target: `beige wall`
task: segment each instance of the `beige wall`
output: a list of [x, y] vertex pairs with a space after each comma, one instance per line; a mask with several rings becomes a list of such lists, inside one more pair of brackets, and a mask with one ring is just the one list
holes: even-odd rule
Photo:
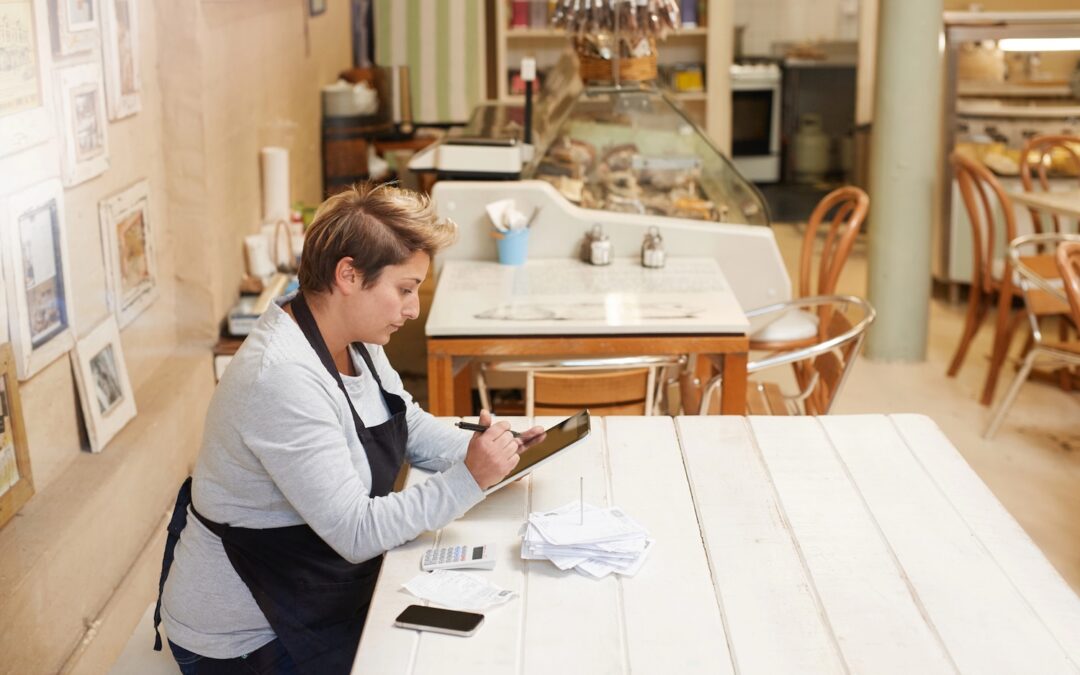
[[[115, 657], [155, 591], [148, 568], [160, 562], [160, 522], [197, 453], [204, 411], [213, 387], [209, 349], [227, 308], [232, 304], [243, 265], [241, 238], [257, 229], [260, 212], [258, 148], [271, 143], [290, 148], [293, 198], [316, 203], [320, 196], [318, 88], [350, 64], [349, 0], [330, 0], [327, 13], [309, 20], [299, 0], [191, 0], [184, 2], [140, 2], [142, 109], [138, 115], [109, 124], [110, 168], [105, 174], [65, 191], [74, 327], [83, 336], [107, 315], [97, 203], [141, 178], [149, 178], [162, 295], [121, 336], [140, 414], [97, 456], [81, 451], [78, 401], [66, 355], [21, 386], [36, 494], [0, 536], [0, 673], [54, 672], [66, 665], [76, 672], [104, 672]], [[5, 194], [56, 172], [55, 142], [0, 161]]]

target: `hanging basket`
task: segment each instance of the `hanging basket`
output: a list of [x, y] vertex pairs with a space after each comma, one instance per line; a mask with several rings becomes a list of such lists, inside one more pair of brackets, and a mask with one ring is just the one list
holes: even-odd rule
[[[657, 78], [657, 54], [655, 40], [650, 37], [649, 41], [651, 49], [649, 55], [634, 57], [623, 57], [618, 60], [618, 82], [637, 82], [653, 80]], [[586, 83], [614, 83], [616, 79], [614, 71], [615, 67], [615, 60], [601, 58], [594, 55], [582, 53], [582, 49], [578, 49], [579, 71], [582, 80]]]

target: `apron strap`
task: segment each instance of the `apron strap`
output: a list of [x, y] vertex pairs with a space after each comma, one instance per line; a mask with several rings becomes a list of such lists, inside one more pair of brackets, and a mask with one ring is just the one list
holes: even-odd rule
[[159, 582], [159, 593], [154, 613], [153, 620], [155, 637], [154, 646], [154, 651], [162, 651], [163, 645], [159, 630], [161, 622], [161, 599], [164, 587], [174, 558], [175, 548], [187, 521], [187, 507], [192, 505], [191, 494], [192, 479], [190, 475], [183, 483], [179, 490], [171, 518], [167, 528], [168, 534], [164, 550], [162, 566]]

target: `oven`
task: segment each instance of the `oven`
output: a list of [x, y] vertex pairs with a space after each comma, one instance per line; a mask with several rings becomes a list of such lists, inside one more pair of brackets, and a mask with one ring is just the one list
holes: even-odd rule
[[764, 183], [778, 182], [780, 178], [780, 123], [781, 101], [781, 70], [775, 62], [758, 63], [739, 63], [731, 65], [732, 113], [732, 160], [737, 170], [749, 181]]

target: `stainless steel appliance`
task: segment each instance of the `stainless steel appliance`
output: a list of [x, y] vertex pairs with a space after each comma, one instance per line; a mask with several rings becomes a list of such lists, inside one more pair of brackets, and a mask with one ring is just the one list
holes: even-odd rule
[[747, 179], [756, 182], [777, 182], [780, 178], [780, 124], [781, 102], [781, 70], [775, 62], [733, 64], [730, 69], [732, 94], [732, 160], [737, 170]]

